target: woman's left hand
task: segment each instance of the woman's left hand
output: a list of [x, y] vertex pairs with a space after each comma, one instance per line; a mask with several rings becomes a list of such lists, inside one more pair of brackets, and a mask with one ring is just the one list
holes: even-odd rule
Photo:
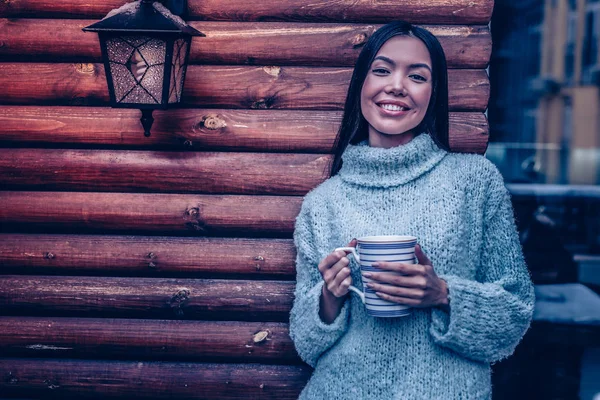
[[410, 264], [395, 262], [379, 262], [371, 264], [379, 269], [401, 273], [403, 276], [381, 272], [374, 272], [362, 273], [366, 277], [376, 282], [367, 283], [367, 287], [375, 291], [378, 296], [386, 300], [415, 307], [429, 307], [440, 306], [448, 310], [449, 301], [447, 283], [438, 277], [434, 270], [431, 262], [423, 252], [421, 248], [417, 243], [415, 250], [418, 264]]

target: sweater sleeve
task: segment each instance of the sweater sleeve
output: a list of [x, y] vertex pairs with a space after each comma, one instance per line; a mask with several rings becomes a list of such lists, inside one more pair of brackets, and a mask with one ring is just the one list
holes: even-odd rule
[[306, 204], [303, 204], [302, 210], [296, 220], [294, 239], [297, 251], [296, 265], [297, 279], [294, 302], [290, 317], [290, 335], [301, 358], [314, 368], [321, 355], [334, 345], [334, 344], [347, 330], [349, 307], [347, 300], [338, 316], [331, 324], [324, 323], [319, 316], [319, 309], [320, 299], [323, 283], [318, 267], [319, 259], [314, 241], [313, 226]]
[[514, 221], [514, 217], [509, 194], [501, 181], [497, 190], [492, 192], [484, 213], [483, 240], [478, 271], [475, 281], [452, 275], [440, 275], [447, 283], [450, 301], [450, 313], [437, 308], [432, 309], [432, 321], [430, 332], [435, 342], [473, 360], [488, 362], [495, 362], [511, 355], [528, 328], [533, 314], [534, 300], [533, 286], [525, 264]]

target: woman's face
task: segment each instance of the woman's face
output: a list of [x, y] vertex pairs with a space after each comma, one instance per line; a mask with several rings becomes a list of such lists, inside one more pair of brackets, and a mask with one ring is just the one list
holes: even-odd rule
[[388, 40], [379, 50], [368, 72], [361, 91], [361, 111], [369, 126], [369, 146], [389, 148], [408, 143], [418, 133], [413, 131], [422, 121], [426, 113], [432, 93], [432, 65], [430, 55], [424, 43], [416, 38], [408, 36], [395, 36]]

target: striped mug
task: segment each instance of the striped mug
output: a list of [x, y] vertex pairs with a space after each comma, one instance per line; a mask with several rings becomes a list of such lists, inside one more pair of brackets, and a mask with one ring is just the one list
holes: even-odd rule
[[401, 275], [400, 273], [387, 271], [373, 267], [372, 263], [379, 261], [411, 263], [415, 263], [415, 247], [417, 242], [417, 238], [412, 236], [370, 236], [357, 239], [357, 247], [342, 247], [337, 249], [353, 255], [360, 266], [364, 292], [354, 286], [350, 286], [349, 289], [357, 294], [365, 305], [368, 315], [379, 317], [400, 317], [410, 315], [412, 311], [411, 307], [385, 300], [377, 296], [374, 291], [366, 286], [371, 280], [365, 277], [362, 273], [367, 272], [382, 272], [395, 275]]

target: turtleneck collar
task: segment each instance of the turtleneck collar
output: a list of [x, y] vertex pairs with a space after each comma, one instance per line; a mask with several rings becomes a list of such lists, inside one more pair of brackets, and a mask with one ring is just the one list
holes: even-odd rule
[[342, 156], [343, 164], [338, 174], [343, 181], [363, 186], [383, 188], [402, 185], [411, 181], [430, 171], [443, 159], [447, 152], [439, 148], [428, 134], [422, 133], [406, 144], [388, 149], [369, 147], [367, 140], [356, 145], [348, 145]]

